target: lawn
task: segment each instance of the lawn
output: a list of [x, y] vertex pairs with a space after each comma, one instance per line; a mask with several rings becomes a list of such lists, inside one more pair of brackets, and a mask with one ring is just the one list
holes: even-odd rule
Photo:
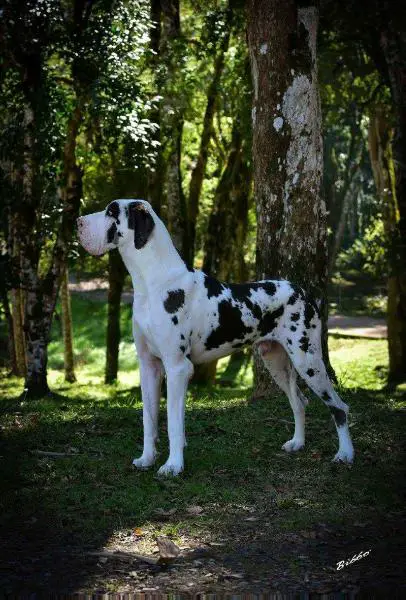
[[[157, 589], [188, 591], [283, 589], [325, 591], [374, 587], [395, 592], [402, 584], [400, 578], [403, 547], [402, 440], [406, 402], [405, 390], [385, 391], [387, 362], [386, 341], [330, 337], [331, 361], [337, 373], [339, 393], [351, 406], [351, 429], [357, 454], [354, 466], [331, 464], [338, 443], [333, 424], [323, 404], [313, 397], [307, 410], [307, 442], [305, 450], [291, 457], [280, 450], [293, 431], [293, 419], [287, 399], [280, 395], [249, 403], [252, 370], [245, 365], [234, 381], [211, 389], [192, 387], [188, 393], [186, 419], [188, 444], [185, 454], [186, 472], [176, 480], [158, 480], [155, 468], [144, 472], [134, 470], [130, 463], [142, 448], [142, 417], [138, 371], [131, 337], [130, 308], [125, 305], [122, 312], [123, 340], [120, 347], [120, 375], [117, 385], [103, 385], [105, 304], [74, 296], [74, 325], [77, 384], [70, 385], [63, 382], [61, 334], [56, 320], [50, 347], [49, 372], [53, 396], [34, 402], [20, 401], [21, 381], [7, 377], [0, 381], [2, 438], [0, 447], [2, 475], [1, 515], [2, 545], [2, 589], [7, 592], [99, 590], [103, 591]], [[157, 535], [168, 536], [183, 549], [181, 557], [174, 565], [159, 567], [129, 559], [108, 558], [94, 553], [115, 549], [154, 557]], [[158, 465], [166, 461], [167, 445], [165, 403], [162, 398]], [[371, 547], [371, 556], [337, 573], [335, 563]], [[220, 365], [220, 380], [227, 368], [227, 360]], [[51, 457], [40, 452], [62, 453], [63, 457]]]

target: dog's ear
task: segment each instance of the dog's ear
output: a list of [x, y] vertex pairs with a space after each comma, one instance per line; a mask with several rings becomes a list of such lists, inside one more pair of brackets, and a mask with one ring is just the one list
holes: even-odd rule
[[134, 244], [136, 249], [140, 249], [145, 246], [155, 226], [154, 220], [148, 210], [142, 202], [131, 202], [128, 207], [128, 228], [134, 230]]

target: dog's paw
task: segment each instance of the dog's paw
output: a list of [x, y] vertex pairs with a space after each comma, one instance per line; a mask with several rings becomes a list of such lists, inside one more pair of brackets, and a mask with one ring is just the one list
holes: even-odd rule
[[175, 476], [179, 475], [183, 470], [183, 463], [181, 462], [177, 462], [169, 461], [169, 460], [163, 465], [162, 465], [158, 471], [157, 475], [160, 477]]
[[288, 440], [284, 445], [283, 443], [282, 449], [289, 453], [291, 452], [295, 452], [303, 448], [304, 446], [304, 441], [300, 440], [296, 440], [295, 438], [290, 439], [292, 440]]
[[136, 468], [141, 469], [146, 469], [154, 465], [156, 459], [155, 455], [142, 455], [139, 459], [134, 459], [132, 463]]
[[339, 450], [332, 460], [332, 462], [339, 463], [345, 463], [350, 464], [353, 462], [354, 456], [354, 451], [351, 449], [347, 450]]

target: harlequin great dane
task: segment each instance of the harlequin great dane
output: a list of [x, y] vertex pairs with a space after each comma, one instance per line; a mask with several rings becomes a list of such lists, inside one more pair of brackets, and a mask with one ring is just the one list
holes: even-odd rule
[[183, 450], [185, 445], [185, 394], [195, 365], [223, 357], [248, 344], [254, 344], [277, 385], [287, 394], [294, 416], [295, 427], [293, 438], [283, 445], [284, 450], [291, 452], [302, 449], [305, 439], [305, 407], [308, 401], [297, 386], [297, 373], [331, 411], [338, 432], [339, 446], [335, 461], [352, 462], [354, 453], [347, 421], [348, 408], [335, 391], [326, 371], [321, 352], [321, 323], [317, 305], [300, 288], [285, 280], [269, 280], [240, 284], [222, 283], [195, 269], [188, 269], [173, 245], [169, 233], [147, 201], [126, 199], [111, 202], [106, 210], [78, 218], [78, 231], [81, 244], [90, 254], [99, 255], [117, 247], [133, 281], [134, 292], [133, 311], [133, 334], [139, 360], [143, 406], [144, 444], [142, 456], [132, 461], [137, 468], [147, 468], [154, 464], [156, 457], [155, 445], [158, 434], [158, 415], [161, 384], [164, 371], [167, 379], [167, 401], [169, 448], [169, 458], [158, 471], [158, 475], [178, 475], [184, 468]]

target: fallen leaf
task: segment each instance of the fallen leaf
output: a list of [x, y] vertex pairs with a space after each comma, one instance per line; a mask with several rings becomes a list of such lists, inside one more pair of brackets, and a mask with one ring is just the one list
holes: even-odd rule
[[157, 538], [157, 543], [159, 551], [160, 557], [160, 561], [164, 562], [168, 562], [172, 560], [178, 556], [180, 552], [179, 548], [173, 541], [166, 537], [161, 536]]
[[202, 513], [203, 512], [203, 508], [200, 506], [196, 505], [192, 505], [186, 508], [186, 512], [191, 515], [197, 515]]
[[139, 537], [144, 536], [144, 533], [142, 529], [140, 528], [135, 528], [134, 530], [134, 534]]
[[158, 508], [154, 510], [154, 513], [160, 516], [170, 516], [177, 512], [177, 508], [165, 509], [158, 507]]

